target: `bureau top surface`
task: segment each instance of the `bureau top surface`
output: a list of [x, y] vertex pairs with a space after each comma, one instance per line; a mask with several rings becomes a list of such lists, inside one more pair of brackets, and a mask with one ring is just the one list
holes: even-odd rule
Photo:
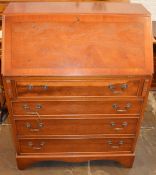
[[141, 5], [125, 3], [111, 3], [95, 2], [79, 3], [69, 2], [67, 3], [13, 3], [8, 6], [4, 13], [3, 22], [3, 43], [2, 66], [2, 74], [5, 76], [18, 76], [22, 75], [31, 76], [94, 76], [117, 75], [151, 75], [153, 72], [152, 47], [152, 42], [151, 23], [149, 14]]
[[38, 3], [32, 2], [24, 2], [22, 3], [10, 3], [4, 12], [4, 14], [33, 14], [38, 13], [42, 14], [53, 13], [89, 13], [89, 14], [93, 13], [112, 14], [134, 14], [149, 15], [149, 12], [140, 4], [125, 3], [121, 3], [117, 2], [118, 3], [100, 2], [54, 2], [36, 2]]

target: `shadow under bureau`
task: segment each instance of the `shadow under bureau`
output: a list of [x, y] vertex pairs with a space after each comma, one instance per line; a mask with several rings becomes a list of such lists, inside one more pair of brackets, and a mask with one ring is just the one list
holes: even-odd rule
[[19, 169], [23, 169], [34, 162], [40, 161], [55, 160], [74, 162], [105, 159], [118, 161], [127, 167], [131, 167], [133, 163], [135, 154], [135, 148], [151, 82], [153, 70], [152, 49], [151, 23], [149, 14], [143, 6], [137, 4], [93, 2], [76, 3], [72, 2], [58, 3], [12, 3], [5, 9], [3, 16], [3, 49], [2, 70], [6, 95], [13, 131], [17, 163]]

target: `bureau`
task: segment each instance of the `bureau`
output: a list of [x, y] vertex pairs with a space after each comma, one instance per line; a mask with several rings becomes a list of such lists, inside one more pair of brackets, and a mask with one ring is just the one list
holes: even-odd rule
[[150, 15], [143, 6], [138, 4], [91, 2], [76, 3], [72, 2], [56, 3], [10, 3], [3, 14], [3, 34], [4, 32], [3, 46], [2, 71], [7, 102], [9, 110], [16, 151], [16, 157], [18, 168], [23, 169], [35, 162], [41, 161], [54, 160], [73, 162], [78, 162], [103, 159], [116, 161], [127, 167], [132, 167], [135, 155], [135, 148], [150, 86], [153, 71], [151, 26]]

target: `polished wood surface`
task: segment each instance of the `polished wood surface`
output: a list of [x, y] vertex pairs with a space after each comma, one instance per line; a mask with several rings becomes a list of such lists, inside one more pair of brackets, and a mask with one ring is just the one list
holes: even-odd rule
[[46, 139], [20, 139], [19, 142], [20, 146], [20, 150], [19, 150], [21, 154], [28, 154], [32, 153], [36, 154], [49, 153], [56, 153], [64, 152], [68, 153], [81, 152], [102, 152], [100, 153], [107, 152], [115, 152], [113, 153], [120, 152], [125, 152], [129, 153], [132, 152], [133, 138], [85, 138], [81, 137], [82, 138], [68, 138]]
[[134, 14], [147, 16], [151, 15], [149, 13], [141, 4], [125, 3], [124, 4], [119, 2], [115, 3], [116, 2], [111, 3], [107, 2], [104, 3], [99, 1], [97, 2], [80, 2], [82, 3], [76, 2], [51, 2], [53, 3], [45, 2], [46, 3], [38, 2], [39, 3], [32, 2], [26, 3], [28, 2], [22, 3], [10, 3], [7, 8], [4, 12], [4, 14], [20, 14], [18, 13], [25, 14], [31, 14], [35, 13], [42, 14], [42, 13], [47, 14], [53, 14], [57, 13], [62, 14], [73, 14], [71, 13], [86, 14], [90, 13], [93, 14], [99, 13], [106, 14], [131, 14], [136, 15]]
[[[0, 3], [0, 16], [2, 14], [4, 10], [8, 5], [10, 2], [21, 2], [19, 3], [28, 2], [56, 2], [56, 0], [1, 0]], [[131, 2], [128, 0], [102, 0], [105, 2]], [[75, 0], [69, 0], [68, 2], [77, 2], [79, 5], [79, 2], [88, 2], [93, 1], [91, 0], [77, 0], [79, 1]], [[68, 1], [66, 0], [57, 0], [57, 2], [66, 2]], [[94, 1], [96, 2], [96, 0], [93, 0]]]
[[108, 118], [108, 116], [100, 116], [100, 117], [97, 115], [93, 116], [85, 116], [85, 118], [80, 119], [81, 116], [68, 116], [65, 118], [59, 115], [56, 119], [53, 115], [48, 118], [40, 118], [42, 119], [39, 123], [38, 120], [32, 116], [33, 118], [21, 116], [19, 116], [23, 119], [20, 119], [16, 120], [17, 135], [26, 137], [33, 136], [40, 136], [63, 135], [91, 135], [100, 134], [104, 135], [111, 134], [116, 135], [121, 134], [125, 134], [134, 135], [136, 131], [137, 127], [138, 118], [137, 118], [133, 116], [121, 118], [118, 118], [118, 116], [116, 116]]
[[[124, 99], [120, 99], [116, 98], [108, 99], [86, 99], [86, 97], [83, 101], [83, 99], [73, 99], [65, 100], [67, 99], [61, 100], [61, 101], [57, 99], [53, 101], [35, 101], [13, 102], [12, 105], [13, 114], [16, 115], [27, 115], [31, 114], [38, 115], [35, 113], [39, 113], [39, 115], [48, 115], [52, 114], [56, 115], [73, 114], [126, 114], [139, 114], [139, 113], [141, 109], [143, 100], [141, 99], [128, 99], [130, 98]], [[116, 106], [116, 107], [113, 106], [117, 105]]]
[[140, 78], [136, 79], [128, 78], [129, 79], [123, 78], [124, 79], [118, 78], [114, 79], [108, 78], [109, 79], [104, 78], [91, 80], [87, 79], [79, 79], [81, 80], [76, 79], [56, 80], [58, 79], [48, 80], [43, 79], [42, 81], [34, 79], [34, 80], [27, 78], [27, 81], [26, 79], [22, 80], [23, 79], [12, 81], [12, 88], [16, 89], [15, 93], [15, 97], [18, 98], [35, 98], [40, 97], [47, 98], [51, 97], [72, 96], [112, 96], [112, 95], [117, 96], [138, 96], [140, 95], [143, 82]]
[[33, 157], [28, 155], [27, 156], [23, 155], [18, 156], [18, 155], [16, 156], [17, 164], [18, 168], [22, 170], [26, 168], [32, 164], [32, 163], [42, 161], [46, 161], [54, 159], [59, 161], [74, 162], [82, 162], [90, 160], [102, 160], [100, 159], [109, 160], [113, 160], [118, 162], [125, 166], [125, 167], [130, 168], [132, 167], [135, 155], [133, 154], [123, 154], [121, 153], [117, 154], [113, 154], [99, 153], [101, 154], [95, 153], [82, 153], [78, 155], [76, 154], [72, 155], [72, 156], [68, 153], [69, 154], [61, 153], [63, 154], [59, 154], [47, 155], [49, 156], [42, 154], [44, 155], [34, 155]]
[[[123, 9], [123, 4], [106, 3], [107, 8], [104, 8], [95, 10], [91, 8], [94, 3], [82, 3], [78, 8], [75, 3], [54, 3], [34, 4], [34, 5], [27, 3], [26, 9], [31, 11], [30, 14], [26, 15], [28, 13], [18, 11], [18, 7], [20, 9], [25, 8], [25, 4], [17, 4], [12, 2], [4, 12], [5, 16], [3, 23], [5, 27], [3, 31], [4, 35], [4, 44], [7, 43], [3, 49], [5, 53], [3, 56], [2, 74], [6, 76], [12, 75], [16, 76], [25, 75], [33, 76], [37, 75], [46, 76], [48, 75], [73, 76], [117, 75], [137, 75], [135, 74], [142, 75], [144, 74], [149, 75], [153, 73], [151, 41], [152, 38], [149, 19], [147, 21], [149, 14], [141, 6], [137, 7], [139, 5], [125, 5], [125, 9], [129, 7], [130, 11], [129, 13], [127, 9], [118, 19], [114, 14], [118, 15], [122, 13]], [[136, 13], [131, 10], [131, 6], [137, 8]], [[99, 5], [105, 6], [105, 3], [99, 2]], [[17, 12], [13, 10], [16, 5]], [[35, 12], [40, 9], [41, 13]], [[43, 56], [46, 61], [43, 62]], [[72, 6], [73, 12], [70, 10]], [[121, 9], [116, 11], [113, 9]], [[51, 11], [48, 13], [48, 8]], [[134, 13], [137, 16], [134, 18]], [[32, 15], [36, 13], [39, 15]], [[41, 8], [37, 8], [38, 5]]]
[[[107, 4], [99, 2], [103, 7], [110, 6], [106, 9], [98, 9], [90, 11], [91, 7], [94, 3], [80, 3], [78, 10], [75, 14], [69, 12], [68, 6], [72, 6], [76, 3], [68, 3], [60, 10], [54, 9], [59, 13], [39, 13], [27, 3], [26, 11], [32, 13], [19, 13], [25, 7], [25, 3], [20, 5], [13, 4], [5, 11], [3, 24], [4, 38], [3, 66], [4, 82], [14, 135], [14, 140], [17, 154], [16, 156], [18, 168], [23, 169], [35, 162], [45, 160], [53, 160], [77, 162], [105, 159], [117, 161], [127, 167], [132, 167], [136, 143], [138, 137], [152, 77], [153, 68], [152, 55], [152, 43], [150, 17], [145, 10], [142, 11], [142, 6], [134, 5], [138, 11], [134, 13], [134, 9], [130, 9], [122, 14], [119, 8], [122, 4]], [[48, 3], [46, 3], [41, 10], [43, 12]], [[60, 13], [64, 11], [65, 8], [67, 10], [65, 14]], [[17, 5], [17, 11], [15, 12], [15, 5]], [[56, 6], [60, 3], [54, 3], [55, 8]], [[12, 6], [13, 11], [9, 10]], [[88, 13], [81, 13], [84, 11]]]

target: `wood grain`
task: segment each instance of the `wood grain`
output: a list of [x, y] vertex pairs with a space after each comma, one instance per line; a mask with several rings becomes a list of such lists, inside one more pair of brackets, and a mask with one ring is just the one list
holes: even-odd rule
[[[135, 148], [144, 112], [153, 72], [151, 23], [149, 13], [140, 5], [109, 3], [98, 2], [98, 3], [26, 3], [19, 4], [15, 3], [9, 5], [4, 14], [3, 23], [3, 30], [4, 34], [3, 43], [3, 70], [5, 91], [12, 123], [14, 140], [17, 154], [17, 164], [19, 169], [23, 169], [35, 162], [45, 160], [53, 160], [77, 162], [106, 159], [118, 161], [126, 167], [132, 167], [134, 159]], [[122, 89], [123, 84], [126, 88]]]
[[40, 120], [36, 118], [34, 120], [30, 117], [21, 117], [20, 120], [16, 120], [17, 135], [24, 137], [34, 136], [38, 136], [65, 135], [92, 135], [101, 134], [105, 135], [110, 134], [114, 135], [125, 134], [134, 135], [136, 131], [137, 121], [138, 123], [138, 118], [122, 118], [122, 119], [118, 117], [114, 118], [96, 118], [99, 116], [92, 118], [84, 118], [84, 119], [74, 116], [69, 118], [69, 117], [65, 119], [60, 117], [61, 118], [56, 118], [52, 117], [48, 119], [46, 118], [42, 119], [42, 117]]
[[[123, 15], [117, 12], [111, 11], [114, 7], [121, 9], [122, 5], [118, 7], [118, 5], [108, 5], [108, 11], [104, 9], [95, 11], [89, 7], [93, 4], [91, 3], [82, 4], [77, 12], [71, 12], [70, 2], [63, 6], [62, 12], [53, 10], [53, 8], [57, 9], [53, 3], [49, 5], [46, 3], [38, 9], [45, 11], [47, 13], [45, 14], [32, 15], [37, 13], [33, 7], [29, 8], [29, 2], [27, 8], [33, 11], [27, 15], [23, 12], [21, 13], [17, 11], [11, 16], [8, 14], [14, 13], [10, 10], [15, 6], [20, 9], [22, 8], [20, 4], [15, 3], [9, 6], [4, 13], [6, 18], [3, 21], [4, 25], [6, 26], [3, 31], [4, 35], [4, 50], [5, 54], [3, 59], [2, 70], [3, 75], [7, 76], [12, 75], [16, 76], [21, 75], [38, 76], [36, 75], [47, 76], [73, 76], [114, 75], [140, 75], [153, 73], [151, 45], [152, 35], [149, 29], [150, 25], [147, 12], [142, 9], [141, 11], [142, 15], [136, 15], [136, 17], [127, 13]], [[47, 10], [52, 6], [50, 15]], [[71, 3], [72, 7], [76, 5]], [[113, 12], [119, 17], [112, 14]], [[87, 8], [90, 12], [86, 12]], [[46, 61], [43, 61], [43, 56]], [[138, 9], [142, 7], [139, 5]], [[105, 3], [99, 3], [103, 5]], [[136, 9], [138, 7], [134, 5]], [[83, 12], [85, 10], [85, 15]]]

